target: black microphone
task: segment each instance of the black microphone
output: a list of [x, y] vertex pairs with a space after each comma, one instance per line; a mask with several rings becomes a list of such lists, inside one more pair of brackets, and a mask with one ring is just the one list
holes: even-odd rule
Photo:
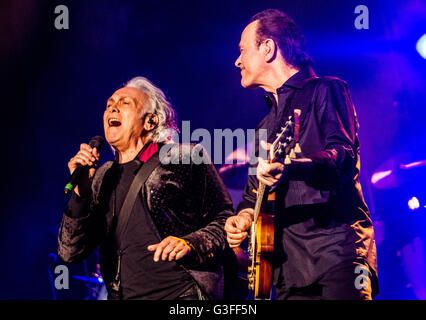
[[[72, 192], [72, 191], [78, 183], [78, 182], [80, 178], [81, 174], [86, 173], [86, 170], [90, 167], [86, 165], [87, 166], [78, 166], [74, 171], [64, 189], [65, 194], [68, 194]], [[105, 141], [103, 137], [99, 136], [95, 136], [90, 140], [89, 145], [92, 148], [96, 148], [99, 153], [103, 147]]]

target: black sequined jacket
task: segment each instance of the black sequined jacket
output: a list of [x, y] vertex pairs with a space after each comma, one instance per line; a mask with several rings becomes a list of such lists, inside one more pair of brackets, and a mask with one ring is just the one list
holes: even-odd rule
[[[192, 249], [190, 257], [179, 262], [182, 266], [193, 278], [211, 299], [223, 299], [224, 280], [223, 263], [225, 252], [229, 252], [224, 227], [227, 218], [233, 214], [232, 202], [230, 196], [212, 163], [200, 163], [203, 158], [205, 162], [211, 162], [206, 153], [200, 146], [171, 144], [165, 149], [160, 150], [160, 157], [162, 161], [152, 172], [141, 189], [146, 205], [159, 236], [162, 239], [170, 235], [183, 238], [188, 241]], [[79, 262], [84, 259], [100, 245], [101, 265], [102, 275], [107, 286], [114, 276], [116, 271], [110, 260], [114, 255], [110, 239], [114, 226], [112, 213], [107, 210], [105, 205], [108, 201], [103, 194], [102, 185], [104, 178], [112, 167], [113, 161], [108, 161], [98, 169], [92, 183], [92, 197], [90, 205], [90, 211], [87, 216], [74, 218], [65, 211], [59, 232], [58, 241], [58, 254], [67, 263]]]

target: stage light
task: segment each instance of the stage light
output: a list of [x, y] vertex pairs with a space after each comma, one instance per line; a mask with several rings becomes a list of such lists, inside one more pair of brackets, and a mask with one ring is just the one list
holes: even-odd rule
[[380, 181], [389, 176], [392, 174], [392, 170], [385, 170], [387, 171], [382, 171], [374, 173], [371, 178], [371, 180], [372, 184], [376, 184]]
[[418, 41], [416, 45], [416, 48], [419, 54], [425, 59], [426, 59], [426, 34], [424, 34]]
[[420, 207], [420, 203], [418, 199], [419, 198], [413, 197], [411, 198], [410, 198], [408, 202], [408, 206], [411, 210], [415, 210], [419, 208]]

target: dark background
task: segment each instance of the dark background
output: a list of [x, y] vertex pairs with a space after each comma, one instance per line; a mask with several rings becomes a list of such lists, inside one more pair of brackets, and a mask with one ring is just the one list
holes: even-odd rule
[[[379, 269], [382, 290], [378, 299], [416, 299], [422, 296], [413, 291], [413, 283], [424, 283], [422, 261], [412, 257], [406, 261], [416, 261], [411, 268], [403, 258], [404, 252], [421, 253], [425, 231], [424, 227], [425, 201], [424, 173], [418, 171], [397, 188], [380, 190], [370, 184], [371, 175], [380, 167], [385, 169], [390, 158], [402, 164], [425, 159], [425, 92], [426, 61], [416, 51], [416, 42], [426, 31], [426, 2], [421, 0], [395, 1], [307, 1], [158, 1], [59, 1], [7, 0], [0, 3], [1, 123], [2, 167], [0, 231], [0, 250], [2, 285], [0, 299], [53, 299], [48, 273], [57, 262], [50, 260], [49, 253], [56, 251], [57, 230], [67, 200], [62, 191], [68, 176], [67, 162], [77, 152], [80, 143], [86, 142], [94, 135], [103, 134], [102, 115], [107, 98], [133, 76], [143, 75], [165, 91], [177, 110], [180, 121], [189, 119], [192, 129], [253, 129], [267, 111], [261, 90], [249, 91], [240, 87], [240, 74], [233, 64], [239, 54], [238, 47], [241, 32], [252, 15], [267, 8], [276, 8], [285, 11], [298, 23], [305, 34], [309, 51], [315, 62], [315, 71], [319, 76], [332, 75], [348, 81], [359, 118], [362, 166], [361, 181], [373, 218], [377, 224], [378, 241]], [[354, 27], [355, 7], [361, 3], [369, 8], [369, 30], [358, 30]], [[69, 10], [69, 30], [57, 30], [54, 26], [56, 5], [66, 5]], [[61, 293], [56, 297], [81, 298], [84, 290], [76, 285], [65, 295]], [[416, 195], [422, 204], [420, 210], [408, 211], [407, 200]], [[72, 273], [87, 274], [86, 265], [72, 267]], [[107, 150], [102, 153], [105, 160], [113, 155]]]

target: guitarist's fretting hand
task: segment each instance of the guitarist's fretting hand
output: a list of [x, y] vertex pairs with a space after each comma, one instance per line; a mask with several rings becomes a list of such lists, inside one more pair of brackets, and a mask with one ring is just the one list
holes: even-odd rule
[[[271, 187], [279, 182], [283, 175], [282, 175], [284, 168], [284, 164], [280, 162], [271, 163], [261, 158], [258, 158], [257, 177], [258, 181], [266, 185]], [[264, 149], [269, 153], [270, 149], [272, 145], [264, 141], [260, 141], [260, 146]]]
[[252, 219], [254, 210], [249, 208], [239, 211], [238, 215], [234, 216], [228, 218], [225, 224], [225, 230], [227, 233], [227, 240], [231, 248], [235, 248], [239, 246], [244, 239], [248, 236], [247, 230], [251, 227]]
[[278, 183], [282, 177], [283, 176], [284, 164], [280, 163], [281, 162], [270, 163], [260, 158], [259, 158], [258, 162], [257, 171], [257, 179], [262, 183], [270, 187]]

